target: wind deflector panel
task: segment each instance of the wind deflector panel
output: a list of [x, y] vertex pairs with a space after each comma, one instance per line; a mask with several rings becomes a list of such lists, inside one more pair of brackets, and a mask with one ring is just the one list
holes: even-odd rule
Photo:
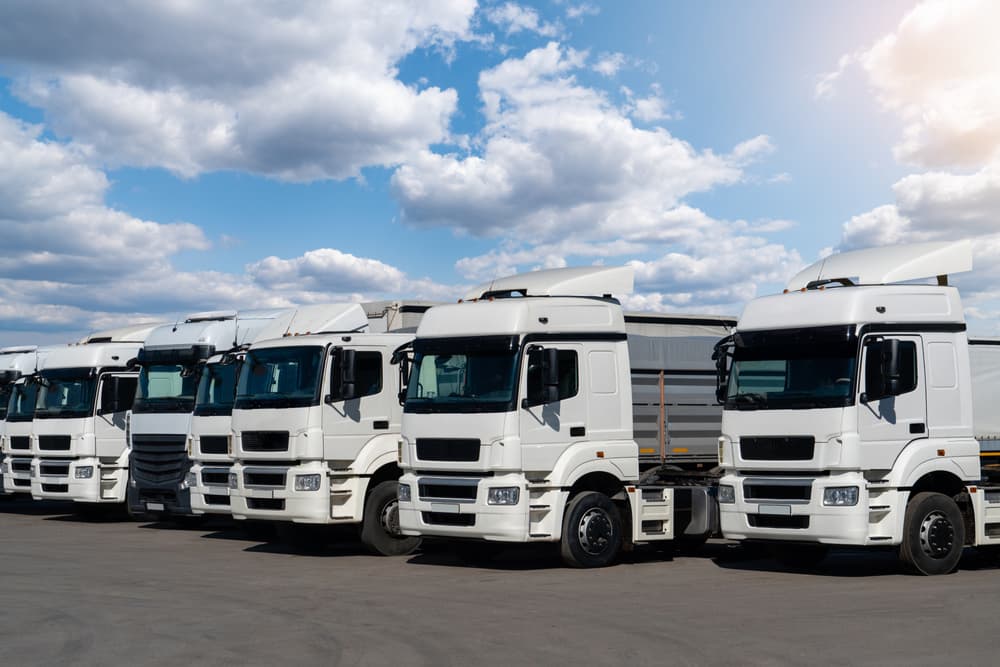
[[473, 462], [478, 461], [480, 454], [480, 441], [476, 439], [417, 438], [416, 442], [417, 458], [423, 461], [442, 461]]
[[741, 457], [745, 460], [776, 461], [804, 461], [813, 459], [815, 441], [813, 436], [788, 436], [784, 437], [762, 436], [740, 437], [740, 449]]

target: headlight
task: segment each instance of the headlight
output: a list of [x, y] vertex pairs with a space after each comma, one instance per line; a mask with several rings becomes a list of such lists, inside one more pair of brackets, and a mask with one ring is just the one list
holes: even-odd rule
[[238, 489], [238, 477], [237, 473], [230, 472], [228, 475], [228, 485], [230, 489]]
[[411, 502], [411, 487], [407, 484], [398, 484], [397, 496], [399, 501], [402, 502]]
[[491, 505], [517, 505], [519, 498], [519, 487], [496, 487], [488, 489], [487, 503]]
[[320, 489], [321, 483], [321, 474], [308, 474], [306, 475], [296, 475], [294, 487], [295, 491], [316, 491]]
[[189, 489], [197, 486], [197, 472], [188, 472], [185, 477], [184, 481], [182, 484], [182, 488], [186, 488]]
[[735, 503], [735, 487], [731, 485], [719, 485], [718, 490], [718, 502], [721, 504], [731, 504]]
[[93, 477], [93, 473], [94, 469], [93, 466], [80, 466], [75, 468], [75, 479], [90, 479]]
[[826, 506], [853, 506], [857, 505], [859, 497], [859, 487], [855, 486], [847, 487], [831, 487], [824, 490], [823, 504]]

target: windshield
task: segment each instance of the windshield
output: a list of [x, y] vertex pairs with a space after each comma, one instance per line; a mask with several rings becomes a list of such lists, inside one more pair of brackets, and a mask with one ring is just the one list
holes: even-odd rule
[[417, 341], [404, 409], [408, 412], [499, 412], [513, 410], [516, 392], [517, 356], [516, 340], [508, 337], [485, 339], [444, 339]]
[[142, 366], [140, 370], [138, 388], [132, 410], [136, 413], [174, 413], [192, 412], [194, 405], [194, 398], [197, 382], [197, 374], [189, 371], [185, 373], [185, 367], [180, 364]]
[[23, 421], [29, 421], [33, 418], [36, 402], [38, 385], [34, 383], [20, 382], [11, 386], [9, 400], [7, 404], [7, 409], [6, 420], [10, 422]]
[[12, 391], [12, 384], [7, 384], [0, 387], [0, 421], [3, 421], [6, 417], [8, 406]]
[[318, 403], [320, 372], [325, 349], [317, 346], [266, 348], [248, 352], [238, 377], [235, 409], [248, 409], [298, 407], [310, 406]]
[[53, 418], [69, 418], [86, 417], [92, 415], [97, 382], [96, 375], [93, 368], [68, 368], [70, 369], [46, 370], [41, 372], [42, 381], [38, 387], [35, 413], [34, 417], [40, 419]]
[[843, 328], [737, 334], [732, 367], [730, 372], [725, 408], [744, 410], [826, 408], [853, 406], [858, 347], [857, 339]]
[[231, 415], [235, 399], [236, 385], [236, 380], [241, 361], [235, 361], [230, 363], [213, 363], [205, 365], [198, 387], [194, 411], [195, 416]]

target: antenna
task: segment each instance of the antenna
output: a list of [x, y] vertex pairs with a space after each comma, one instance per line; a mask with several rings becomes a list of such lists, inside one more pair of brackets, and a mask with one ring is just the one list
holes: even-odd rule
[[233, 348], [237, 348], [239, 343], [238, 334], [238, 309], [234, 316], [234, 335]]
[[289, 320], [288, 327], [287, 325], [286, 330], [283, 335], [285, 336], [289, 335], [290, 330], [293, 324], [298, 312], [298, 307], [296, 307], [293, 314]]
[[172, 329], [172, 332], [176, 332], [179, 324], [179, 320], [181, 316], [182, 315], [178, 314], [175, 319], [175, 322]]

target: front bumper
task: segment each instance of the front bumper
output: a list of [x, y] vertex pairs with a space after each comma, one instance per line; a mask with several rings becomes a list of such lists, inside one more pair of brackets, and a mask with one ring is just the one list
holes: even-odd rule
[[[721, 478], [720, 485], [732, 485], [735, 490], [735, 503], [719, 503], [720, 523], [723, 537], [735, 540], [790, 541], [853, 546], [884, 545], [899, 544], [894, 528], [894, 513], [898, 511], [895, 492], [881, 495], [877, 509], [872, 503], [865, 479], [859, 472], [850, 472], [821, 477], [810, 477], [806, 472], [800, 477], [769, 477], [766, 473], [754, 474], [727, 474]], [[762, 497], [760, 492], [748, 499], [747, 487], [788, 484], [790, 480], [806, 483], [810, 489], [807, 500], [794, 500]], [[852, 506], [823, 506], [825, 488], [855, 486], [859, 488], [857, 505]]]
[[[530, 489], [525, 476], [517, 473], [486, 477], [462, 477], [406, 474], [399, 480], [410, 487], [411, 501], [399, 503], [399, 516], [401, 531], [406, 535], [436, 537], [478, 539], [503, 542], [515, 542], [558, 541], [560, 534], [562, 509], [568, 494], [560, 489]], [[491, 505], [487, 503], [488, 490], [492, 487], [519, 487], [518, 503], [513, 505]]]
[[[237, 479], [237, 488], [229, 490], [233, 518], [284, 521], [308, 524], [357, 523], [362, 519], [365, 479], [357, 476], [331, 478], [326, 464], [318, 461], [286, 465], [257, 465], [248, 461], [234, 463], [231, 469]], [[319, 488], [311, 491], [295, 491], [295, 478], [302, 475], [319, 475], [320, 481]]]
[[[127, 481], [127, 469], [113, 466], [103, 467], [99, 459], [95, 457], [85, 457], [73, 459], [60, 459], [44, 457], [35, 457], [32, 462], [34, 474], [31, 478], [31, 494], [35, 500], [67, 500], [86, 503], [116, 503], [124, 501], [124, 492]], [[77, 478], [77, 469], [91, 467], [91, 475], [87, 478]]]
[[228, 463], [218, 464], [194, 462], [190, 470], [194, 475], [196, 481], [194, 486], [189, 487], [191, 510], [195, 515], [212, 514], [231, 515], [230, 495], [231, 491], [228, 484], [229, 474], [232, 468]]
[[4, 460], [3, 488], [4, 492], [10, 494], [31, 494], [31, 473], [32, 457], [12, 455], [8, 454]]
[[183, 483], [159, 486], [154, 486], [138, 483], [129, 483], [127, 498], [130, 511], [136, 514], [153, 513], [163, 513], [180, 516], [192, 516], [190, 496], [190, 490], [185, 487]]

